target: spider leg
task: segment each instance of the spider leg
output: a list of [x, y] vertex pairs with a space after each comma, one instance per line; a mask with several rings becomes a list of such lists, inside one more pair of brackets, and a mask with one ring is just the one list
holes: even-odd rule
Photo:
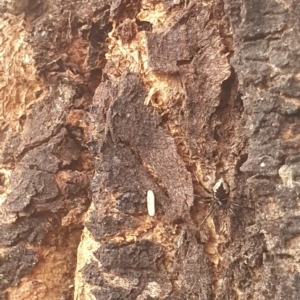
[[232, 215], [236, 217], [236, 216], [232, 209], [229, 207], [229, 210]]
[[197, 198], [196, 202], [198, 203], [202, 203], [202, 204], [206, 203], [210, 203], [213, 201], [211, 200], [198, 200]]
[[[233, 210], [233, 209], [229, 207], [229, 211], [235, 218], [236, 216], [236, 215]], [[241, 224], [240, 220], [237, 218], [236, 219], [239, 224]]]
[[199, 197], [203, 198], [207, 198], [209, 197], [204, 197], [199, 195], [186, 193], [184, 194], [191, 196], [197, 197], [201, 198]]
[[204, 201], [196, 200], [196, 203], [199, 204], [199, 203], [202, 204], [211, 203], [211, 201], [207, 200], [209, 201]]
[[245, 206], [241, 205], [234, 202], [229, 203], [232, 204], [232, 205], [244, 208], [251, 210], [253, 210], [255, 209], [247, 206]]
[[199, 226], [199, 228], [203, 225], [208, 218], [214, 211], [217, 205], [216, 203], [215, 203], [209, 212], [206, 216], [202, 221]]
[[[208, 199], [210, 198], [199, 196], [201, 195], [192, 194], [184, 193], [187, 195], [196, 197], [201, 198]], [[212, 201], [210, 200], [197, 200], [197, 203], [209, 203]]]

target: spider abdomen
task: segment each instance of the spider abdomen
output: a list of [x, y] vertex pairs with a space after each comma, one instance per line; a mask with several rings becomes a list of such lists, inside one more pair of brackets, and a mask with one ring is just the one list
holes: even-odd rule
[[215, 184], [213, 188], [213, 196], [218, 205], [218, 206], [223, 207], [227, 205], [227, 200], [229, 195], [230, 189], [228, 183], [222, 178], [215, 183]]

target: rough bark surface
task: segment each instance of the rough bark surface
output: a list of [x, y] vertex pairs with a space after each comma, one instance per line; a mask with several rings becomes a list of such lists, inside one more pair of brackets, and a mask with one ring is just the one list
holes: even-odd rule
[[299, 52], [300, 6], [297, 0], [284, 2], [271, 1], [247, 1], [226, 1], [226, 10], [231, 19], [235, 42], [234, 46], [235, 52], [232, 63], [239, 80], [239, 90], [242, 95], [246, 125], [244, 131], [248, 141], [247, 154], [247, 159], [240, 169], [247, 177], [246, 185], [253, 191], [249, 196], [255, 204], [255, 224], [259, 231], [250, 240], [257, 241], [240, 252], [247, 264], [241, 267], [242, 259], [236, 259], [235, 263], [230, 272], [237, 279], [235, 286], [242, 292], [241, 299], [300, 299], [299, 252], [299, 197], [299, 107]]
[[[3, 62], [1, 75], [0, 142], [0, 299], [139, 299], [300, 299], [299, 249], [300, 244], [299, 192], [299, 96], [300, 4], [295, 0], [281, 1], [238, 0], [176, 1], [170, 0], [34, 1], [0, 2], [1, 17], [0, 54]], [[230, 189], [227, 207], [219, 208], [200, 226], [214, 202], [211, 189], [220, 177], [228, 182]], [[147, 215], [146, 190], [154, 191], [156, 202], [156, 216]]]

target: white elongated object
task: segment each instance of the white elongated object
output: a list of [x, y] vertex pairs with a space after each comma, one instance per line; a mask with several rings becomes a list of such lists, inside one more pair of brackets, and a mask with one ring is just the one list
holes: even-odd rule
[[155, 198], [154, 194], [152, 190], [148, 190], [147, 193], [147, 205], [148, 215], [150, 216], [154, 216], [155, 214]]

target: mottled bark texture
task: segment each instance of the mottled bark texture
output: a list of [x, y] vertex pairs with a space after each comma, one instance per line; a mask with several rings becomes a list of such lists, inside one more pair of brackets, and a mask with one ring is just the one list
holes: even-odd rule
[[[0, 2], [0, 50], [2, 61], [1, 79], [0, 140], [0, 299], [98, 299], [138, 299], [192, 300], [201, 299], [300, 299], [300, 219], [299, 215], [300, 141], [299, 137], [300, 79], [300, 5], [297, 0], [214, 0], [206, 1], [162, 0], [14, 1]], [[217, 208], [204, 224], [199, 226], [214, 204], [212, 188], [220, 177], [229, 183], [230, 189], [227, 206]], [[146, 195], [149, 189], [155, 193], [156, 213], [153, 218], [147, 214]]]

